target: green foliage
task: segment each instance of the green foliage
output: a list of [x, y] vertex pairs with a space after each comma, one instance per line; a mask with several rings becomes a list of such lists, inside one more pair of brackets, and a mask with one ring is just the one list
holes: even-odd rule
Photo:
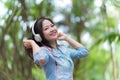
[[[0, 3], [4, 4], [7, 9], [7, 13], [3, 15], [5, 16], [0, 17], [0, 20], [3, 21], [3, 24], [0, 24], [0, 80], [45, 80], [45, 76], [43, 71], [42, 68], [37, 67], [33, 62], [26, 54], [23, 46], [22, 39], [27, 36], [27, 38], [30, 31], [30, 22], [36, 20], [38, 17], [43, 16], [47, 17], [54, 18], [59, 14], [63, 14], [64, 19], [59, 22], [57, 22], [58, 28], [61, 28], [61, 25], [65, 27], [67, 26], [68, 30], [66, 33], [71, 34], [76, 40], [80, 42], [85, 41], [85, 47], [89, 49], [89, 54], [87, 57], [79, 59], [74, 61], [75, 65], [74, 74], [74, 80], [108, 80], [106, 77], [107, 77], [111, 78], [109, 80], [119, 80], [120, 72], [120, 65], [119, 60], [120, 56], [119, 51], [120, 53], [120, 46], [119, 48], [120, 42], [120, 35], [118, 27], [119, 23], [119, 18], [112, 17], [111, 15], [106, 13], [108, 8], [106, 8], [108, 3], [111, 1], [107, 0], [103, 0], [103, 1], [100, 7], [95, 6], [95, 0], [71, 0], [71, 7], [66, 6], [65, 8], [57, 9], [56, 7], [60, 5], [54, 5], [56, 4], [54, 0], [43, 0], [39, 3], [36, 4], [36, 0], [7, 0], [6, 2], [0, 1]], [[86, 37], [87, 41], [82, 38], [86, 33], [90, 35], [90, 37]], [[112, 79], [115, 77], [117, 79]], [[111, 6], [115, 6], [113, 5], [108, 5]], [[66, 10], [69, 8], [69, 11]], [[94, 11], [98, 10], [98, 12]]]
[[37, 66], [38, 67], [33, 68], [32, 71], [33, 76], [35, 76], [35, 80], [45, 80], [45, 76], [43, 70]]
[[113, 18], [109, 17], [107, 20], [107, 21], [109, 25], [107, 26], [114, 28], [117, 26], [117, 21]]

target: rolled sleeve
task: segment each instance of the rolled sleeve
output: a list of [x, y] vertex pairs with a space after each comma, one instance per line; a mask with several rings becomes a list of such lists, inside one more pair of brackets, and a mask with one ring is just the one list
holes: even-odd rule
[[[46, 50], [42, 49], [37, 52], [38, 53], [33, 54], [34, 62], [35, 63], [41, 66], [41, 67], [45, 65], [45, 63], [46, 65], [49, 60], [49, 55], [48, 55]], [[41, 57], [45, 60], [44, 64], [42, 63], [41, 63], [40, 59]]]
[[69, 52], [72, 59], [86, 57], [84, 56], [88, 55], [88, 50], [86, 48], [82, 47], [78, 48], [75, 49], [77, 50], [70, 49]]

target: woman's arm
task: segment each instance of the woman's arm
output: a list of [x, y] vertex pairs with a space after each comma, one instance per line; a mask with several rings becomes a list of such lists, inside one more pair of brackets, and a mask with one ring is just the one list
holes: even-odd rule
[[[23, 43], [26, 48], [32, 48], [35, 62], [38, 62], [39, 64], [39, 60], [41, 65], [47, 63], [48, 61], [48, 56], [44, 54], [45, 55], [40, 56], [42, 55], [37, 55], [39, 54], [39, 50], [41, 50], [43, 52], [40, 47], [36, 44], [34, 40], [29, 40], [25, 39], [24, 38]], [[41, 54], [43, 54], [42, 52]]]
[[83, 45], [71, 38], [67, 36], [66, 37], [65, 39], [72, 47], [77, 48], [83, 47]]
[[29, 40], [25, 39], [24, 38], [23, 43], [26, 48], [32, 48], [33, 52], [33, 54], [38, 52], [41, 48], [33, 41], [35, 40]]
[[60, 40], [64, 40], [68, 42], [72, 47], [77, 48], [83, 47], [83, 45], [73, 39], [69, 37], [65, 34], [63, 33], [59, 33], [58, 38]]
[[70, 55], [71, 58], [74, 59], [83, 57], [87, 55], [88, 55], [88, 50], [84, 47], [83, 46], [83, 45], [73, 39], [69, 37], [63, 33], [59, 33], [58, 38], [58, 39], [67, 41], [72, 47], [76, 48], [77, 49], [72, 49], [68, 48], [67, 50]]

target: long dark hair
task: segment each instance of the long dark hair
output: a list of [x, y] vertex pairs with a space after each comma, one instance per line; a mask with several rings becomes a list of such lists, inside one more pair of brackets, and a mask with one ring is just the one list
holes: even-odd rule
[[[35, 34], [39, 34], [41, 36], [42, 40], [43, 41], [39, 42], [35, 41], [33, 33], [32, 34], [32, 29], [31, 32], [30, 37], [27, 39], [31, 39], [34, 40], [39, 46], [43, 46], [43, 43], [45, 46], [52, 47], [48, 44], [50, 43], [45, 39], [42, 29], [43, 30], [42, 28], [44, 19], [45, 20], [49, 20], [53, 25], [55, 23], [49, 18], [41, 17], [37, 19], [34, 25], [34, 30]], [[33, 59], [32, 48], [27, 49], [26, 47], [25, 50], [30, 58]]]

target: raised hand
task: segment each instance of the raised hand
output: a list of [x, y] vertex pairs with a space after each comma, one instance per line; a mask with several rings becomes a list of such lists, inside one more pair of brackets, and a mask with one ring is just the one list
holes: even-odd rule
[[67, 39], [67, 35], [61, 32], [58, 33], [58, 38], [56, 39], [61, 40], [66, 40]]
[[23, 39], [23, 45], [27, 48], [32, 48], [32, 44], [34, 41], [33, 40]]
[[78, 48], [84, 46], [75, 40], [67, 36], [66, 34], [59, 32], [58, 35], [58, 40], [65, 40], [66, 41], [75, 48]]

